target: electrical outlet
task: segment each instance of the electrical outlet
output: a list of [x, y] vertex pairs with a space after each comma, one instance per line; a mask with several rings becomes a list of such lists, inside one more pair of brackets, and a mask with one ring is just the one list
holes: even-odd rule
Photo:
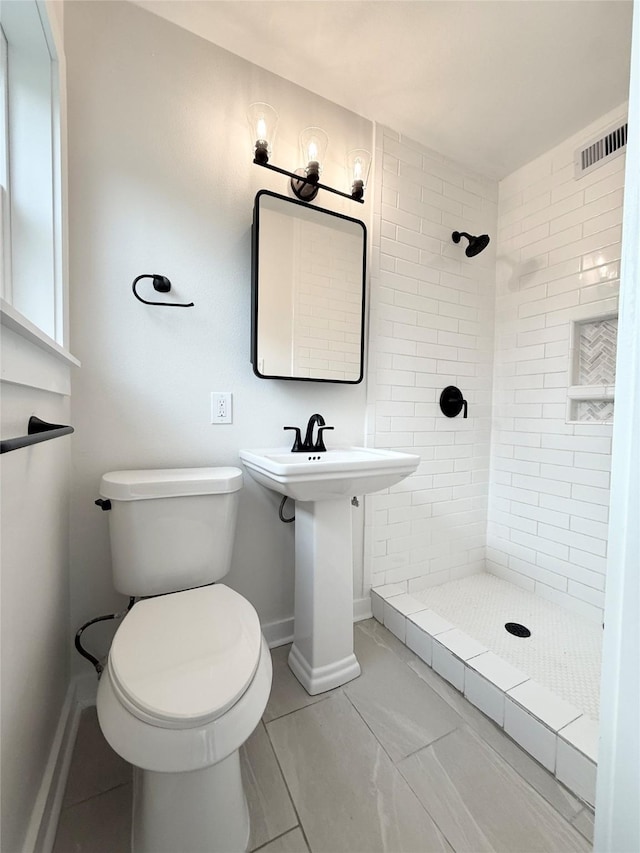
[[232, 423], [232, 392], [211, 392], [211, 424], [228, 424]]

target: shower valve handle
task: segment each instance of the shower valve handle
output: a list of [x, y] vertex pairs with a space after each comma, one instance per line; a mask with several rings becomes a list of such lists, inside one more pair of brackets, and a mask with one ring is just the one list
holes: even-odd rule
[[461, 390], [455, 386], [448, 386], [442, 391], [439, 402], [442, 413], [447, 417], [452, 418], [457, 416], [463, 410], [463, 418], [467, 419], [467, 401], [463, 398]]

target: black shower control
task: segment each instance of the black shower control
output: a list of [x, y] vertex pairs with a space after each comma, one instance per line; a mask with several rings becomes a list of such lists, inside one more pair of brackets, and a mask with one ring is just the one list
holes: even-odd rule
[[442, 392], [440, 398], [440, 407], [443, 414], [450, 418], [456, 417], [464, 409], [463, 418], [467, 418], [467, 402], [463, 397], [462, 392], [455, 386], [447, 386]]

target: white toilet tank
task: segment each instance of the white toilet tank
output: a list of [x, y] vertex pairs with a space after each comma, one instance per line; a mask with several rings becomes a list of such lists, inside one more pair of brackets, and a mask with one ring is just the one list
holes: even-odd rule
[[109, 521], [114, 587], [127, 596], [150, 596], [183, 590], [211, 583], [224, 577], [230, 569], [242, 475], [241, 469], [233, 467], [197, 468], [116, 471], [103, 475], [100, 486], [100, 497], [110, 500]]

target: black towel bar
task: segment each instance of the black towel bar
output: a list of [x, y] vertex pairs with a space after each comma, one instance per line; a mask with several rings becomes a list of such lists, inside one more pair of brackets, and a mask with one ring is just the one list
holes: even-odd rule
[[4, 453], [73, 433], [75, 429], [71, 426], [48, 423], [35, 416], [31, 416], [28, 423], [28, 435], [4, 440], [0, 442], [0, 453]]

